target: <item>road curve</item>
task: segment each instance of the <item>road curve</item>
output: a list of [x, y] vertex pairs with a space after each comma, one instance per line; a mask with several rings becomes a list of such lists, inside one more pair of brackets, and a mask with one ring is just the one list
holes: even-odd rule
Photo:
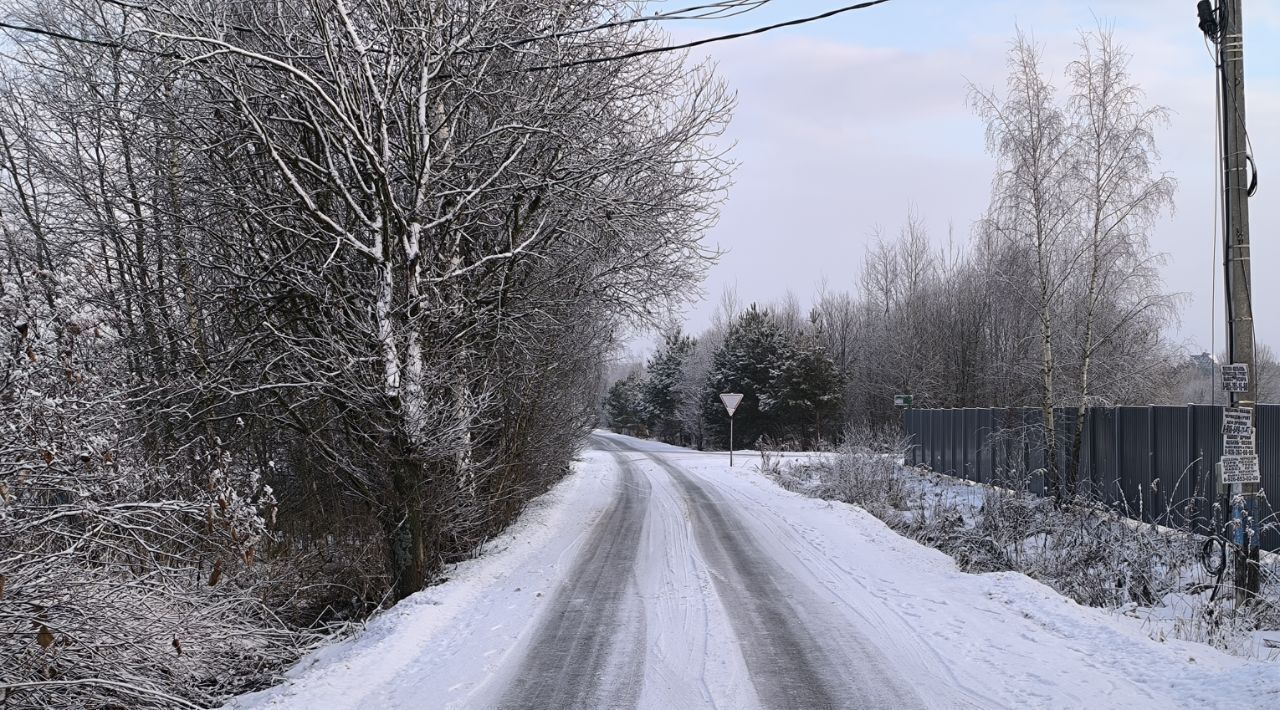
[[876, 649], [873, 642], [855, 631], [847, 618], [825, 614], [827, 604], [781, 566], [757, 542], [751, 530], [738, 515], [733, 506], [713, 485], [657, 455], [612, 439], [609, 443], [645, 456], [671, 476], [684, 497], [693, 523], [696, 542], [711, 570], [717, 592], [735, 630], [753, 684], [764, 708], [799, 708], [890, 708], [905, 710], [924, 707], [922, 702]]
[[[832, 610], [832, 605], [785, 568], [756, 538], [760, 533], [710, 481], [682, 469], [658, 453], [637, 448], [620, 439], [595, 436], [592, 446], [612, 453], [622, 474], [612, 503], [592, 529], [567, 578], [555, 596], [500, 703], [500, 708], [636, 708], [645, 689], [645, 602], [639, 594], [637, 560], [645, 524], [691, 528], [692, 543], [713, 584], [701, 594], [712, 596], [728, 620], [760, 708], [825, 710], [835, 708], [914, 710], [925, 706], [868, 638], [858, 633], [850, 619]], [[677, 490], [681, 508], [664, 515], [682, 515], [686, 520], [652, 520], [662, 506], [650, 506], [652, 484]]]
[[363, 632], [310, 656], [278, 687], [232, 699], [227, 710], [493, 710], [497, 708], [621, 708], [625, 710], [757, 710], [763, 708], [828, 708], [962, 710], [1089, 707], [1102, 709], [1212, 707], [1233, 688], [1256, 687], [1256, 697], [1280, 697], [1280, 672], [1194, 644], [1151, 639], [1149, 626], [1081, 606], [1018, 574], [965, 575], [944, 555], [899, 536], [864, 511], [787, 492], [760, 474], [754, 460], [730, 469], [724, 457], [597, 431], [594, 447], [582, 453], [573, 473], [535, 503], [477, 559], [457, 565], [448, 581], [412, 597], [371, 622]]

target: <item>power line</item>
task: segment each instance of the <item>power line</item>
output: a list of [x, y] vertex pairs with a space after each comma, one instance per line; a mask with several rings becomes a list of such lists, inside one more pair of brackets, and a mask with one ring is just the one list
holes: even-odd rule
[[49, 29], [8, 23], [0, 21], [0, 30], [10, 30], [21, 33], [32, 34], [84, 44], [113, 49], [128, 48], [120, 43], [93, 39], [71, 35]]
[[718, 2], [693, 6], [646, 16], [640, 16], [602, 23], [594, 26], [549, 33], [510, 41], [490, 44], [464, 50], [459, 54], [474, 54], [501, 49], [512, 49], [543, 40], [562, 38], [644, 23], [689, 20], [725, 19], [735, 17], [758, 9], [774, 0], [722, 0]]
[[[1221, 94], [1222, 90], [1221, 75], [1221, 67], [1216, 52], [1210, 48], [1211, 56], [1215, 65], [1215, 96], [1214, 109], [1215, 131], [1213, 170], [1215, 175], [1213, 213], [1213, 250], [1210, 265], [1211, 275], [1211, 336], [1209, 384], [1213, 406], [1218, 405], [1218, 391], [1216, 379], [1218, 366], [1216, 348], [1217, 307], [1216, 302], [1218, 265], [1217, 260], [1220, 235], [1219, 228], [1221, 221], [1225, 219], [1221, 190], [1223, 145], [1222, 141]], [[1207, 49], [1210, 41], [1206, 36]], [[1225, 570], [1225, 560], [1223, 564]]]
[[537, 65], [521, 70], [523, 72], [541, 71], [618, 61], [636, 57], [666, 52], [688, 49], [708, 44], [757, 35], [783, 28], [792, 27], [826, 19], [856, 10], [862, 10], [889, 2], [891, 0], [872, 0], [845, 6], [815, 15], [799, 18], [740, 32], [706, 38], [680, 44], [638, 50], [617, 55], [591, 58], [546, 65]]
[[[756, 10], [774, 0], [724, 0], [718, 2], [688, 7], [664, 13], [605, 23], [591, 27], [549, 34], [463, 50], [460, 54], [474, 54], [506, 48], [514, 48], [542, 40], [574, 36], [634, 24], [672, 20], [723, 19]], [[891, 0], [868, 0], [809, 16], [798, 18], [739, 32], [705, 38], [679, 44], [648, 48], [615, 55], [590, 58], [552, 64], [530, 66], [515, 73], [541, 71], [604, 63], [660, 53], [684, 50], [713, 43], [723, 42], [823, 20], [853, 11], [866, 9], [889, 2]], [[174, 52], [159, 52], [129, 45], [123, 42], [91, 39], [44, 28], [0, 22], [0, 29], [42, 36], [105, 48], [126, 50], [169, 58], [184, 58], [181, 54]], [[145, 8], [125, 3], [112, 3], [136, 9]], [[704, 11], [701, 15], [690, 14]]]

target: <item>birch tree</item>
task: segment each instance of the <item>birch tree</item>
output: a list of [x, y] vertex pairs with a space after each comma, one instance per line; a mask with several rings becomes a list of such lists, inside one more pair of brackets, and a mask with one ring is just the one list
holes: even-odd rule
[[[1109, 29], [1101, 28], [1082, 34], [1078, 44], [1080, 56], [1067, 67], [1072, 89], [1069, 105], [1081, 233], [1083, 245], [1082, 313], [1076, 320], [1078, 361], [1077, 408], [1070, 453], [1073, 471], [1079, 469], [1085, 412], [1095, 391], [1094, 364], [1099, 349], [1115, 343], [1116, 338], [1132, 336], [1144, 320], [1153, 319], [1162, 327], [1172, 315], [1173, 301], [1160, 287], [1157, 258], [1150, 251], [1148, 235], [1154, 221], [1171, 204], [1175, 183], [1171, 177], [1156, 170], [1155, 130], [1168, 119], [1164, 107], [1144, 105], [1141, 89], [1130, 79], [1127, 69], [1129, 57]], [[1142, 364], [1132, 359], [1122, 365], [1140, 371]]]
[[626, 56], [666, 41], [633, 17], [633, 7], [597, 1], [436, 3], [326, 0], [226, 3], [174, 0], [142, 5], [63, 0], [13, 4], [11, 22], [53, 33], [17, 35], [6, 49], [0, 108], [0, 311], [3, 321], [0, 408], [9, 430], [0, 433], [0, 655], [21, 660], [0, 679], [23, 703], [38, 690], [65, 706], [208, 704], [306, 650], [327, 622], [355, 618], [419, 590], [443, 565], [468, 555], [565, 473], [591, 427], [604, 364], [622, 326], [664, 317], [711, 261], [699, 238], [714, 218], [729, 166], [711, 144], [729, 116], [730, 98], [708, 67], [688, 64], [679, 52]]
[[[525, 37], [595, 24], [615, 13], [598, 2], [528, 8], [492, 1], [461, 8], [405, 2], [346, 3], [339, 0], [295, 0], [246, 11], [242, 6], [144, 12], [136, 36], [183, 57], [178, 64], [212, 93], [211, 101], [224, 114], [210, 117], [206, 140], [219, 140], [236, 212], [298, 264], [282, 287], [310, 295], [334, 323], [321, 340], [273, 328], [282, 386], [306, 386], [315, 371], [345, 382], [339, 390], [363, 412], [383, 412], [376, 455], [389, 463], [385, 488], [358, 475], [353, 483], [379, 506], [398, 598], [418, 590], [437, 561], [440, 520], [421, 511], [472, 496], [482, 463], [476, 443], [501, 410], [493, 353], [537, 350], [531, 343], [566, 314], [566, 297], [627, 317], [650, 317], [674, 285], [697, 277], [708, 255], [696, 240], [713, 215], [706, 197], [717, 191], [723, 174], [716, 157], [700, 147], [727, 115], [728, 97], [704, 69], [686, 70], [680, 58], [659, 56], [560, 68], [554, 65], [609, 57], [656, 40], [649, 30], [622, 28], [592, 33], [588, 39], [523, 43]], [[316, 268], [342, 276], [322, 285], [303, 283]], [[269, 262], [248, 265], [251, 271], [282, 273]], [[375, 370], [350, 369], [350, 362], [377, 363]], [[649, 101], [658, 95], [672, 98], [658, 110]]]
[[1064, 292], [1080, 258], [1073, 222], [1077, 213], [1071, 198], [1071, 136], [1069, 120], [1043, 70], [1041, 51], [1029, 37], [1019, 32], [1008, 55], [1008, 83], [1004, 96], [972, 87], [971, 104], [987, 126], [988, 149], [997, 157], [998, 166], [992, 189], [992, 203], [986, 220], [993, 235], [1029, 252], [1032, 268], [1029, 283], [1020, 275], [1011, 275], [1007, 282], [1013, 293], [1034, 305], [1038, 321], [1039, 381], [1046, 480], [1054, 496], [1066, 493], [1059, 466], [1054, 407], [1057, 402], [1057, 361], [1054, 348]]

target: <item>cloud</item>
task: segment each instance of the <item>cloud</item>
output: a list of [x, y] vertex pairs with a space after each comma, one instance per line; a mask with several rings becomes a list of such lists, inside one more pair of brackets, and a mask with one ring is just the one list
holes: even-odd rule
[[[1169, 290], [1190, 293], [1178, 336], [1207, 348], [1210, 341], [1212, 288], [1212, 207], [1215, 191], [1213, 69], [1191, 11], [1171, 13], [1167, 3], [1154, 0], [1116, 0], [1094, 3], [1092, 10], [1066, 1], [1037, 3], [917, 3], [856, 21], [705, 47], [740, 100], [729, 134], [741, 165], [721, 220], [709, 239], [731, 250], [711, 274], [705, 289], [712, 295], [735, 283], [744, 301], [770, 301], [791, 290], [806, 298], [825, 278], [833, 288], [852, 288], [869, 236], [878, 224], [892, 234], [912, 206], [924, 217], [936, 242], [964, 238], [987, 203], [992, 160], [986, 155], [982, 127], [966, 106], [967, 83], [999, 88], [1004, 85], [1005, 54], [1016, 23], [1045, 47], [1046, 65], [1060, 89], [1067, 84], [1062, 70], [1075, 53], [1078, 30], [1104, 18], [1134, 55], [1130, 70], [1151, 101], [1171, 108], [1173, 122], [1160, 136], [1164, 164], [1180, 181], [1176, 212], [1158, 225], [1152, 243], [1171, 257], [1163, 273]], [[1253, 202], [1255, 293], [1260, 338], [1280, 344], [1280, 316], [1265, 313], [1266, 303], [1280, 303], [1280, 279], [1269, 278], [1268, 265], [1280, 264], [1280, 240], [1266, 239], [1280, 230], [1280, 201], [1265, 198], [1269, 190], [1280, 189], [1280, 135], [1263, 129], [1280, 121], [1280, 9], [1250, 7], [1248, 107], [1256, 156], [1263, 172], [1263, 190]], [[707, 325], [715, 304], [709, 301], [690, 312], [692, 329]]]

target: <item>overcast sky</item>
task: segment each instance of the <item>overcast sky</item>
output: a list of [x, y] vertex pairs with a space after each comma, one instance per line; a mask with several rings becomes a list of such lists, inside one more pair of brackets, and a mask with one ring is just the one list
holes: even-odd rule
[[[1195, 0], [1046, 0], [1025, 1], [895, 0], [884, 5], [808, 25], [694, 49], [691, 59], [712, 58], [739, 99], [729, 133], [739, 167], [720, 220], [708, 240], [727, 251], [703, 286], [708, 299], [688, 310], [686, 329], [696, 332], [708, 325], [722, 289], [735, 286], [743, 303], [775, 301], [791, 290], [807, 305], [824, 279], [830, 289], [851, 289], [876, 226], [893, 236], [911, 207], [925, 220], [935, 243], [964, 242], [988, 201], [993, 159], [986, 153], [982, 126], [965, 104], [968, 84], [1003, 88], [1006, 51], [1017, 26], [1042, 43], [1055, 85], [1065, 87], [1064, 68], [1075, 52], [1079, 29], [1107, 22], [1133, 55], [1130, 71], [1152, 102], [1172, 111], [1172, 123], [1158, 135], [1163, 168], [1177, 178], [1176, 211], [1157, 224], [1151, 243], [1168, 258], [1163, 274], [1167, 290], [1187, 293], [1175, 339], [1192, 351], [1209, 350], [1212, 331], [1214, 160], [1214, 67], [1197, 26]], [[1245, 33], [1248, 122], [1260, 172], [1260, 189], [1251, 204], [1256, 330], [1261, 341], [1280, 344], [1280, 246], [1276, 240], [1280, 217], [1280, 67], [1280, 0], [1246, 3]], [[836, 8], [842, 0], [776, 0], [766, 8], [735, 19], [670, 25], [666, 28], [680, 39], [718, 34]], [[669, 0], [661, 5], [679, 8], [693, 3]]]

